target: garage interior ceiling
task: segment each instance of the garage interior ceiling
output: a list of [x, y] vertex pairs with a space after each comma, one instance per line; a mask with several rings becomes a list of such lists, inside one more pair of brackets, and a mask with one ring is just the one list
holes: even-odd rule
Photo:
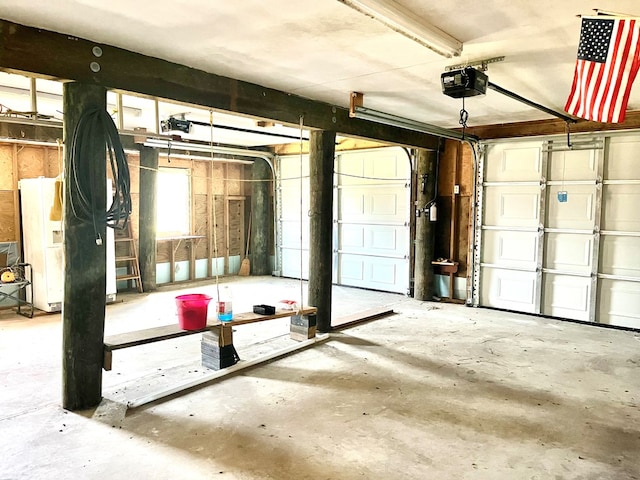
[[[339, 0], [319, 0], [304, 3], [294, 0], [212, 2], [208, 0], [164, 1], [141, 0], [133, 3], [123, 0], [96, 2], [89, 0], [70, 0], [55, 3], [55, 8], [45, 7], [38, 0], [3, 0], [2, 17], [7, 20], [69, 34], [182, 64], [209, 72], [254, 83], [347, 108], [351, 91], [364, 92], [367, 107], [414, 120], [449, 128], [457, 127], [461, 101], [441, 94], [440, 75], [449, 66], [504, 55], [504, 61], [490, 65], [488, 72], [490, 80], [524, 97], [561, 112], [571, 87], [580, 31], [580, 15], [592, 15], [595, 9], [608, 7], [604, 3], [591, 0], [540, 1], [504, 0], [442, 0], [436, 3], [417, 0], [398, 0], [397, 4], [424, 22], [463, 42], [462, 55], [446, 58]], [[532, 120], [551, 119], [548, 115], [490, 90], [486, 95], [466, 99], [470, 127]], [[640, 7], [636, 0], [617, 0], [615, 11], [640, 16]], [[640, 109], [640, 89], [636, 85], [631, 94], [628, 110]]]

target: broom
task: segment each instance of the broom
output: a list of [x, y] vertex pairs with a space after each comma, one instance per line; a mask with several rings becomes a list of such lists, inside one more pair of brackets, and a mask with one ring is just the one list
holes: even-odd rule
[[250, 241], [251, 229], [251, 215], [249, 219], [248, 232], [246, 246], [246, 250], [245, 257], [241, 263], [240, 269], [238, 273], [239, 276], [248, 276], [250, 273], [250, 261], [248, 257], [248, 253]]

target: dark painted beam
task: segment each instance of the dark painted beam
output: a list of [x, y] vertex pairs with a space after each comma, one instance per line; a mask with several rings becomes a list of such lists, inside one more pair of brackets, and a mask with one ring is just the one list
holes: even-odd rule
[[[66, 83], [63, 91], [65, 116], [64, 127], [65, 154], [64, 235], [64, 294], [62, 315], [63, 325], [63, 390], [62, 407], [69, 410], [80, 410], [97, 406], [102, 398], [102, 377], [106, 282], [106, 242], [96, 243], [96, 233], [106, 240], [106, 224], [98, 222], [95, 227], [92, 223], [76, 219], [69, 200], [79, 195], [72, 173], [71, 164], [73, 152], [71, 145], [75, 130], [83, 113], [90, 108], [106, 109], [106, 89], [100, 86], [75, 83]], [[105, 139], [101, 132], [91, 131], [84, 140], [88, 152], [85, 158], [75, 159], [85, 165], [91, 163], [95, 166], [93, 179], [79, 177], [78, 181], [95, 186], [96, 211], [106, 211], [106, 163]]]
[[431, 135], [349, 117], [348, 109], [331, 105], [262, 86], [206, 72], [178, 64], [72, 36], [0, 20], [0, 69], [62, 79], [73, 80], [197, 105], [269, 119], [292, 125], [298, 125], [300, 116], [304, 116], [304, 125], [311, 128], [334, 131], [340, 134], [435, 150], [438, 145], [438, 138]]
[[270, 228], [273, 222], [273, 217], [270, 206], [271, 169], [266, 160], [262, 159], [256, 159], [253, 164], [252, 171], [251, 218], [251, 236], [250, 240], [251, 256], [251, 275], [267, 275], [271, 273], [269, 261], [270, 253], [269, 246]]
[[418, 150], [416, 166], [418, 186], [416, 200], [418, 209], [424, 209], [416, 220], [415, 249], [414, 294], [415, 300], [427, 301], [432, 300], [434, 293], [434, 274], [432, 262], [434, 260], [435, 234], [436, 223], [429, 218], [428, 205], [435, 199], [437, 152]]
[[309, 281], [308, 285], [309, 305], [317, 307], [317, 329], [321, 332], [328, 332], [331, 328], [331, 324], [333, 252], [332, 248], [333, 234], [333, 174], [335, 151], [335, 132], [325, 131], [321, 132], [312, 131], [310, 137], [309, 145], [310, 149], [309, 159], [310, 169], [310, 239], [309, 262]]
[[142, 284], [145, 292], [156, 290], [156, 226], [157, 210], [156, 191], [159, 156], [158, 150], [150, 147], [138, 146], [140, 153], [139, 194], [139, 265]]

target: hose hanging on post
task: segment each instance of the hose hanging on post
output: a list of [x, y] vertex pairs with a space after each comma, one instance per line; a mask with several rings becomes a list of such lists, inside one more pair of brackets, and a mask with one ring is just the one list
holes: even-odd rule
[[[70, 207], [75, 217], [82, 221], [93, 224], [97, 244], [101, 244], [102, 240], [98, 232], [98, 225], [102, 224], [115, 229], [124, 229], [127, 225], [131, 211], [130, 178], [127, 160], [115, 125], [111, 117], [105, 110], [98, 108], [92, 108], [86, 110], [81, 116], [74, 132], [71, 144], [70, 161], [70, 173], [71, 185], [67, 185], [67, 198], [70, 203]], [[115, 190], [111, 206], [105, 211], [98, 211], [97, 206], [96, 192], [103, 192], [102, 186], [95, 185], [96, 179], [101, 177], [96, 169], [103, 168], [101, 163], [90, 157], [91, 146], [90, 139], [96, 136], [103, 137], [114, 183]], [[73, 185], [76, 195], [71, 195]]]

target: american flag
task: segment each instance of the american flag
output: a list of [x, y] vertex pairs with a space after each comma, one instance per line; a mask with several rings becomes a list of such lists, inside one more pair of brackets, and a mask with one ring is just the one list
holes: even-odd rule
[[571, 92], [565, 106], [565, 111], [575, 116], [599, 122], [616, 123], [624, 121], [631, 88], [640, 64], [640, 21], [630, 18], [600, 17], [583, 17], [575, 72]]

